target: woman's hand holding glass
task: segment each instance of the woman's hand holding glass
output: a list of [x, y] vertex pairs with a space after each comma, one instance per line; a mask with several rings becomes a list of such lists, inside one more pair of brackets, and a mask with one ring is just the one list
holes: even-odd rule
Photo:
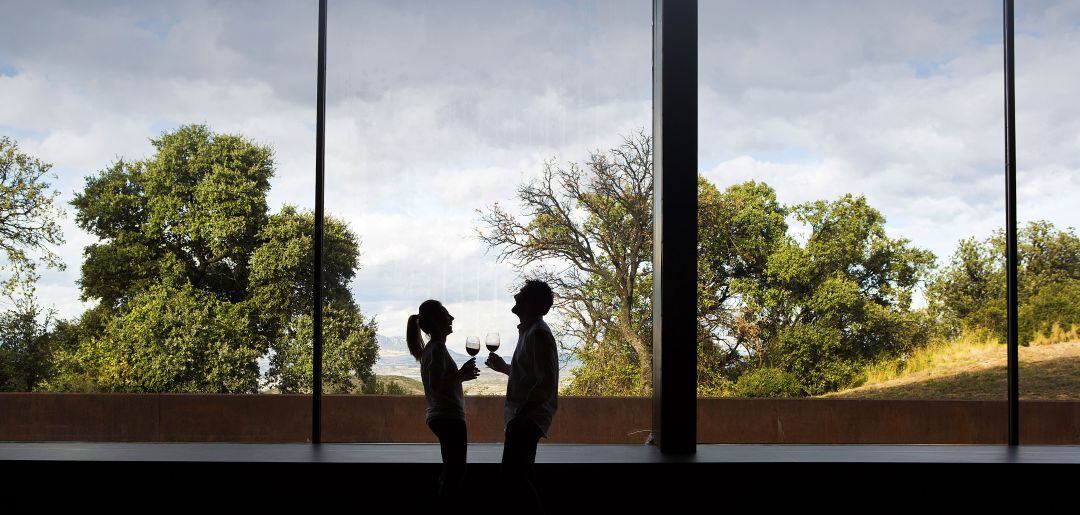
[[480, 372], [476, 364], [476, 358], [471, 358], [462, 365], [458, 372], [458, 377], [461, 382], [471, 381], [475, 379], [479, 376]]

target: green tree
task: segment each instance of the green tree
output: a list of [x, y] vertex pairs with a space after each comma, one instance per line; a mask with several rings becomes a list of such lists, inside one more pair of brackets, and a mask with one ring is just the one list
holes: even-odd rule
[[699, 390], [702, 395], [726, 395], [732, 393], [733, 382], [749, 366], [760, 366], [767, 353], [765, 345], [773, 335], [764, 333], [763, 319], [766, 315], [761, 300], [770, 286], [766, 273], [769, 257], [785, 243], [788, 210], [778, 202], [774, 190], [765, 184], [751, 181], [731, 186], [721, 191], [703, 177], [698, 179], [698, 288]]
[[740, 375], [734, 386], [733, 396], [742, 397], [797, 397], [805, 395], [805, 388], [799, 379], [795, 375], [780, 369], [766, 366], [752, 369]]
[[[911, 246], [907, 240], [890, 238], [884, 230], [885, 218], [861, 197], [846, 195], [835, 201], [816, 201], [788, 207], [779, 203], [771, 187], [754, 181], [733, 185], [720, 192], [705, 180], [699, 181], [699, 314], [701, 346], [699, 372], [702, 394], [781, 395], [818, 394], [854, 382], [862, 364], [878, 356], [894, 354], [925, 343], [929, 333], [926, 318], [910, 309], [914, 289], [926, 279], [935, 262], [932, 253]], [[789, 235], [789, 219], [809, 230], [805, 239]]]
[[993, 238], [981, 241], [971, 237], [960, 241], [948, 264], [944, 267], [927, 288], [926, 294], [931, 312], [939, 322], [939, 330], [947, 337], [955, 337], [964, 329], [984, 328], [998, 335], [1004, 335], [1006, 322], [1006, 279], [1004, 267], [1004, 247], [996, 249]]
[[927, 280], [934, 266], [935, 258], [932, 252], [912, 246], [908, 240], [891, 238], [885, 233], [885, 218], [861, 197], [848, 194], [835, 201], [815, 201], [792, 207], [797, 221], [809, 227], [811, 233], [803, 245], [791, 237], [768, 259], [767, 276], [771, 286], [760, 301], [770, 315], [763, 324], [775, 339], [768, 346], [766, 361], [796, 375], [810, 394], [819, 394], [852, 384], [863, 364], [882, 356], [890, 356], [926, 343], [929, 337], [929, 325], [925, 316], [910, 309], [915, 288]]
[[[101, 239], [85, 249], [80, 283], [83, 299], [99, 303], [82, 316], [76, 329], [66, 328], [62, 354], [68, 376], [53, 382], [59, 388], [92, 386], [103, 390], [255, 392], [259, 386], [257, 358], [273, 353], [273, 368], [267, 379], [281, 381], [296, 374], [311, 376], [311, 358], [296, 352], [297, 345], [311, 345], [311, 330], [301, 331], [305, 318], [310, 319], [314, 216], [287, 205], [271, 216], [265, 199], [274, 169], [272, 150], [237, 135], [215, 134], [203, 125], [189, 125], [151, 140], [156, 152], [146, 161], [119, 160], [87, 181], [86, 188], [73, 199], [80, 227]], [[373, 322], [365, 322], [347, 290], [359, 266], [358, 240], [342, 221], [327, 216], [324, 303], [329, 307], [325, 370], [332, 374], [345, 369], [362, 378], [368, 378], [376, 351]], [[285, 381], [281, 391], [300, 391], [298, 383]]]
[[0, 313], [0, 391], [19, 391], [28, 392], [37, 389], [41, 383], [49, 378], [52, 367], [50, 337], [50, 329], [56, 321], [54, 312], [43, 308], [36, 303], [32, 288], [23, 288], [18, 295], [11, 297], [15, 304], [10, 308]]
[[[699, 178], [698, 249], [699, 394], [730, 395], [742, 392], [779, 395], [817, 394], [855, 382], [863, 363], [924, 344], [930, 334], [927, 317], [910, 309], [914, 290], [933, 270], [934, 254], [886, 234], [884, 217], [861, 197], [846, 195], [834, 201], [818, 201], [792, 206], [782, 205], [769, 185], [750, 181], [721, 190]], [[521, 219], [496, 205], [482, 215], [481, 239], [520, 269], [546, 265], [541, 275], [557, 287], [558, 307], [576, 344], [572, 351], [581, 362], [567, 393], [593, 395], [646, 394], [651, 384], [651, 318], [652, 182], [651, 141], [641, 134], [606, 154], [593, 153], [585, 166], [547, 164], [540, 179], [520, 187], [517, 195], [523, 214]], [[788, 234], [790, 220], [810, 229], [804, 240]]]
[[1019, 341], [1025, 344], [1030, 342], [1039, 334], [1049, 335], [1054, 325], [1059, 325], [1067, 331], [1080, 326], [1080, 239], [1073, 228], [1057, 229], [1048, 221], [1041, 220], [1030, 222], [1024, 226], [1018, 235], [1018, 288], [1019, 300], [1018, 325]]
[[6, 137], [0, 137], [0, 273], [0, 306], [4, 307], [0, 314], [0, 390], [31, 391], [49, 376], [52, 367], [48, 330], [56, 321], [52, 309], [46, 310], [36, 303], [34, 295], [39, 263], [51, 268], [64, 269], [64, 264], [53, 250], [54, 246], [64, 243], [59, 221], [65, 213], [54, 202], [60, 193], [52, 189], [47, 179], [56, 175], [49, 173], [52, 166], [20, 151], [16, 142]]
[[[1033, 221], [1020, 228], [1017, 235], [1018, 281], [1018, 330], [1020, 342], [1025, 345], [1040, 333], [1048, 334], [1056, 324], [1068, 330], [1080, 324], [1080, 239], [1073, 228], [1057, 229], [1048, 221]], [[984, 239], [968, 238], [960, 242], [949, 263], [928, 287], [927, 296], [931, 311], [940, 323], [946, 336], [956, 336], [960, 331], [983, 329], [997, 335], [1004, 343], [1006, 330], [1006, 281], [1005, 260], [1006, 244], [1003, 229]]]
[[[561, 333], [578, 343], [570, 349], [584, 365], [569, 387], [572, 394], [598, 394], [618, 390], [623, 394], [646, 394], [652, 386], [651, 313], [652, 197], [652, 139], [639, 132], [608, 152], [593, 152], [586, 163], [561, 166], [552, 161], [545, 163], [541, 177], [518, 188], [517, 197], [523, 214], [522, 218], [496, 204], [481, 213], [482, 227], [477, 235], [489, 248], [498, 249], [500, 260], [509, 260], [521, 273], [529, 273], [547, 281], [556, 293], [556, 307], [565, 322]], [[619, 366], [619, 373], [606, 376], [588, 372], [596, 367]]]
[[36, 269], [39, 262], [56, 269], [64, 269], [64, 264], [51, 247], [64, 243], [59, 221], [65, 213], [56, 206], [55, 201], [60, 192], [51, 189], [47, 178], [56, 176], [49, 173], [51, 165], [19, 151], [18, 144], [9, 138], [0, 136], [0, 259], [0, 269], [9, 275], [0, 281], [0, 294], [14, 295], [17, 289], [34, 283], [37, 278]]
[[180, 272], [196, 288], [214, 293], [225, 300], [238, 301], [245, 297], [250, 256], [257, 243], [258, 232], [266, 224], [268, 215], [266, 196], [273, 171], [272, 151], [267, 147], [256, 145], [238, 135], [214, 135], [205, 126], [191, 125], [151, 140], [156, 151], [151, 160], [130, 162], [121, 159], [95, 177], [88, 178], [84, 191], [76, 195], [72, 203], [77, 209], [76, 221], [85, 230], [104, 241], [86, 247], [80, 283], [84, 298], [98, 299], [106, 306], [117, 308], [133, 294], [157, 283], [163, 267], [169, 268], [169, 273]]
[[[323, 330], [324, 340], [323, 384], [325, 393], [382, 393], [376, 386], [376, 377], [370, 370], [378, 359], [377, 346], [368, 344], [375, 339], [375, 327], [373, 323], [365, 322], [358, 312], [329, 305], [324, 310]], [[275, 381], [281, 391], [295, 393], [311, 393], [312, 378], [313, 328], [311, 315], [304, 315], [296, 320], [295, 325], [279, 343], [278, 350], [271, 359], [268, 375], [271, 380]]]
[[[267, 377], [268, 383], [276, 383], [279, 390], [292, 393], [309, 393], [312, 379], [313, 327], [311, 308], [313, 295], [311, 278], [313, 273], [314, 253], [313, 237], [315, 220], [312, 212], [298, 213], [294, 207], [286, 206], [271, 218], [258, 237], [262, 243], [253, 253], [251, 261], [251, 303], [258, 307], [259, 325], [274, 349]], [[333, 217], [327, 217], [324, 224], [324, 279], [324, 305], [323, 334], [324, 340], [323, 371], [324, 391], [331, 393], [347, 393], [374, 392], [375, 377], [370, 371], [378, 357], [374, 321], [366, 321], [357, 308], [348, 287], [358, 267], [359, 242], [344, 222]], [[361, 383], [359, 389], [354, 386], [355, 379]]]
[[80, 347], [79, 360], [89, 369], [94, 371], [93, 380], [98, 391], [155, 392], [256, 392], [259, 371], [256, 360], [267, 344], [259, 335], [249, 330], [247, 306], [219, 299], [212, 293], [200, 290], [189, 284], [162, 283], [153, 286], [135, 295], [117, 314], [109, 319], [103, 333]]

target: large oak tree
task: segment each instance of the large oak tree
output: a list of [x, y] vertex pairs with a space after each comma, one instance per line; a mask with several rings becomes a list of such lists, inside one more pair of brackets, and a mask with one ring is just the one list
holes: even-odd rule
[[52, 189], [49, 179], [56, 176], [50, 173], [51, 165], [20, 150], [16, 141], [0, 136], [0, 390], [31, 391], [47, 378], [51, 370], [51, 350], [49, 332], [55, 321], [54, 312], [39, 305], [35, 297], [35, 283], [39, 277], [38, 268], [42, 264], [49, 268], [64, 269], [64, 264], [53, 249], [64, 242], [59, 222], [65, 213], [55, 204], [59, 192]]
[[[911, 310], [912, 293], [933, 267], [933, 254], [885, 234], [884, 217], [861, 197], [846, 195], [836, 200], [783, 206], [770, 186], [750, 181], [719, 190], [703, 177], [699, 181], [698, 339], [699, 353], [699, 392], [705, 395], [799, 395], [819, 393], [851, 383], [865, 362], [925, 343], [929, 333], [927, 317]], [[593, 152], [584, 164], [547, 162], [539, 178], [519, 187], [517, 214], [496, 204], [481, 213], [480, 239], [525, 275], [539, 275], [553, 284], [572, 353], [580, 360], [568, 393], [590, 395], [646, 394], [651, 387], [652, 162], [651, 138], [639, 133], [608, 152]], [[810, 230], [804, 239], [788, 234], [791, 220]]]
[[[286, 206], [271, 216], [266, 199], [274, 169], [272, 150], [238, 135], [216, 134], [203, 125], [189, 125], [151, 140], [156, 153], [144, 161], [120, 160], [87, 180], [86, 188], [74, 198], [78, 225], [101, 240], [85, 248], [80, 282], [83, 298], [98, 304], [82, 316], [77, 327], [66, 327], [66, 374], [53, 381], [53, 387], [119, 391], [256, 392], [260, 385], [258, 357], [271, 357], [266, 381], [286, 392], [308, 391], [311, 377], [311, 324], [314, 215]], [[325, 235], [326, 252], [324, 297], [327, 333], [324, 367], [327, 391], [351, 391], [356, 383], [372, 383], [371, 367], [377, 356], [373, 322], [362, 317], [347, 287], [359, 266], [359, 241], [343, 222], [328, 216]]]

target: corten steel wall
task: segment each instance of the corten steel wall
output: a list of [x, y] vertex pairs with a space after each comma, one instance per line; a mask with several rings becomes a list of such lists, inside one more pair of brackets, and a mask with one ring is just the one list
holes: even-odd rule
[[[301, 395], [141, 394], [0, 393], [0, 441], [157, 441], [310, 442], [311, 397]], [[1007, 406], [1005, 401], [809, 399], [724, 399], [698, 400], [698, 434], [700, 443], [926, 443], [1005, 444], [1007, 437]], [[324, 397], [323, 442], [435, 442], [424, 422], [425, 398], [417, 396], [368, 396], [328, 395]], [[561, 397], [548, 443], [644, 443], [651, 424], [651, 398], [609, 398]], [[1023, 425], [1022, 444], [1080, 444], [1080, 401], [1022, 401], [1021, 410]], [[466, 397], [470, 442], [502, 442], [502, 397]]]
[[[924, 444], [1006, 444], [1008, 437], [1008, 401], [825, 399], [777, 399], [724, 398], [698, 400], [698, 443], [875, 444], [919, 443]], [[1080, 444], [1080, 401], [1021, 401], [1020, 407], [1022, 420], [1021, 444]]]
[[160, 394], [0, 393], [0, 440], [136, 441], [201, 441], [272, 442], [307, 441], [311, 429], [311, 396], [302, 395]]
[[[324, 398], [324, 442], [437, 442], [424, 420], [426, 401], [422, 396], [376, 396], [328, 395]], [[615, 398], [559, 397], [558, 410], [549, 432], [548, 443], [645, 443], [651, 426], [651, 398]], [[503, 397], [495, 396], [466, 397], [467, 428], [470, 442], [503, 442]]]

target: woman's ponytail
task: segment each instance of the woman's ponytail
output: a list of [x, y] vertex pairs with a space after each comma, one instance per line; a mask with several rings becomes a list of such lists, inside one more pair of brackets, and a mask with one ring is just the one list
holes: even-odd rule
[[421, 359], [423, 351], [423, 341], [421, 337], [419, 323], [419, 314], [414, 314], [409, 316], [407, 324], [406, 339], [410, 354], [419, 362]]
[[439, 301], [431, 299], [425, 301], [420, 305], [418, 314], [410, 315], [407, 324], [406, 339], [410, 353], [419, 363], [422, 356], [425, 345], [420, 332], [431, 334], [434, 326], [432, 326], [433, 322], [439, 320], [439, 313], [442, 312], [448, 317], [449, 315]]

